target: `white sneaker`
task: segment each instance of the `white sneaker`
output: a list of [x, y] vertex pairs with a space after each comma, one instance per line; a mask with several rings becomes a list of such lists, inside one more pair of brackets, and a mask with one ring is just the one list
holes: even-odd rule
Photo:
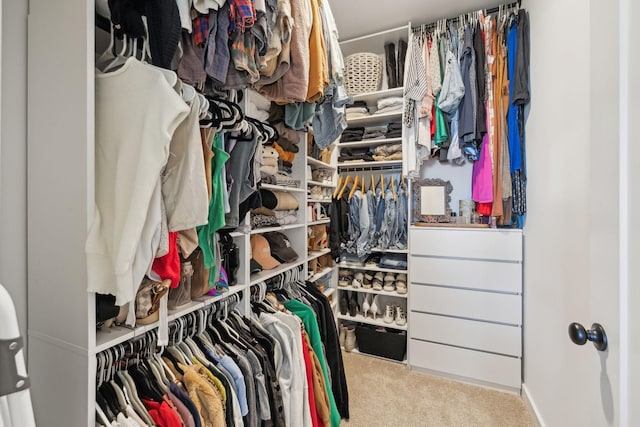
[[385, 313], [383, 318], [384, 322], [385, 323], [390, 324], [394, 322], [395, 314], [394, 310], [394, 306], [390, 304], [387, 304], [385, 309]]
[[395, 306], [395, 321], [396, 325], [400, 326], [404, 326], [407, 324], [407, 320], [405, 311], [404, 311], [403, 307], [399, 306]]

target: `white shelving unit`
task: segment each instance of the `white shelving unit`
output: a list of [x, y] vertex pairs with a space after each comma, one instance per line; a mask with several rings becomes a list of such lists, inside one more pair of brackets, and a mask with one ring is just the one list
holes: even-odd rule
[[[376, 125], [386, 125], [393, 122], [402, 122], [403, 111], [375, 114], [378, 100], [389, 97], [403, 97], [404, 87], [387, 88], [386, 67], [382, 65], [385, 72], [381, 89], [377, 91], [355, 95], [353, 101], [364, 101], [373, 113], [368, 116], [347, 119], [348, 127], [364, 127]], [[340, 162], [337, 164], [340, 175], [357, 175], [364, 179], [366, 188], [370, 187], [370, 175], [373, 175], [376, 186], [380, 185], [380, 174], [384, 176], [386, 184], [390, 176], [394, 176], [397, 184], [402, 172], [402, 160], [376, 161], [365, 161], [353, 160]], [[360, 52], [372, 52], [384, 57], [384, 46], [387, 41], [397, 44], [399, 39], [408, 40], [410, 25], [404, 26], [342, 42], [341, 47], [344, 56]], [[409, 295], [390, 291], [348, 287], [338, 287], [337, 292], [338, 306], [342, 297], [349, 299], [353, 293], [360, 296], [360, 306], [362, 299], [366, 296], [377, 295], [383, 312], [386, 304], [398, 305], [407, 310]], [[399, 326], [394, 323], [388, 324], [383, 321], [381, 316], [374, 320], [371, 316], [365, 318], [361, 313], [355, 316], [345, 315], [336, 312], [336, 318], [343, 322], [352, 322], [404, 331], [409, 329], [408, 324]], [[392, 138], [382, 138], [341, 143], [336, 144], [339, 149], [376, 147], [387, 144], [400, 144], [402, 140], [401, 136]], [[381, 272], [387, 274], [408, 274], [408, 269], [404, 270], [389, 269], [376, 266], [368, 266], [345, 263], [338, 263], [339, 272], [343, 270], [349, 270], [353, 272]], [[373, 248], [372, 253], [389, 253], [408, 254], [410, 250], [387, 249]]]

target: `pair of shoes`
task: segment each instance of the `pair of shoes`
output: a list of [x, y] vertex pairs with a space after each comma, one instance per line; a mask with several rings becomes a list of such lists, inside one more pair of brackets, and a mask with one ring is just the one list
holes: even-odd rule
[[402, 306], [395, 306], [391, 304], [387, 304], [385, 308], [385, 313], [383, 319], [385, 323], [390, 324], [395, 322], [397, 326], [402, 326], [406, 325], [407, 321], [406, 316], [406, 312]]
[[350, 270], [339, 270], [339, 274], [338, 285], [340, 287], [347, 287], [352, 284], [352, 280], [353, 278]]
[[396, 276], [396, 292], [399, 294], [406, 294], [407, 292], [407, 275], [403, 273], [401, 273]]
[[365, 272], [364, 275], [364, 280], [362, 284], [362, 287], [365, 289], [370, 289], [372, 288], [372, 284], [373, 276], [370, 272]]
[[345, 333], [344, 348], [346, 352], [350, 352], [354, 350], [356, 347], [356, 342], [355, 327], [353, 326], [348, 326], [346, 327], [345, 328]]
[[372, 285], [372, 289], [378, 291], [384, 290], [382, 285], [384, 277], [383, 273], [381, 272], [377, 272], [373, 278]]
[[363, 286], [363, 282], [364, 276], [362, 272], [358, 272], [354, 274], [354, 277], [352, 281], [352, 287], [357, 289], [362, 287]]
[[351, 317], [355, 317], [359, 312], [360, 314], [360, 306], [358, 300], [358, 293], [356, 292], [351, 292], [351, 296], [349, 299], [349, 314]]
[[384, 285], [383, 289], [388, 292], [392, 292], [396, 290], [395, 281], [396, 281], [396, 277], [391, 273], [387, 273], [384, 277]]
[[397, 71], [396, 63], [395, 44], [389, 42], [384, 45], [388, 86], [389, 89], [393, 88], [398, 87]]
[[369, 311], [370, 311], [375, 321], [377, 315], [381, 315], [380, 307], [378, 298], [378, 294], [372, 297], [369, 293], [365, 297], [362, 307], [363, 309], [363, 313], [364, 317], [367, 317]]

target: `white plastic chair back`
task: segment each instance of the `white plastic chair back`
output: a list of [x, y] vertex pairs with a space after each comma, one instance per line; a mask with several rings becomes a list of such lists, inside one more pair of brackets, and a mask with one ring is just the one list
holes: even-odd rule
[[29, 388], [29, 383], [22, 350], [24, 343], [20, 334], [14, 305], [10, 296], [4, 287], [0, 284], [0, 427], [32, 427], [36, 425], [33, 413], [31, 398]]

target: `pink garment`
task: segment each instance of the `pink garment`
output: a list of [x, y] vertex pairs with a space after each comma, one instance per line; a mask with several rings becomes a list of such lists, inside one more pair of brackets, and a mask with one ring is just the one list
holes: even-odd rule
[[480, 150], [480, 158], [473, 164], [472, 181], [472, 199], [478, 203], [488, 203], [493, 201], [493, 181], [490, 146], [488, 133], [484, 136]]

